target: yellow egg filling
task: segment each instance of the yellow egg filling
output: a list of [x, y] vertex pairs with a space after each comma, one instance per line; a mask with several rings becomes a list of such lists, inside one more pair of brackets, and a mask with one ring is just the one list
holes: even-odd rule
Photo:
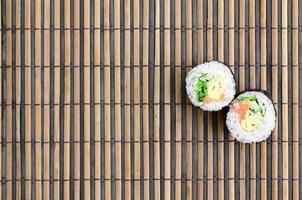
[[224, 85], [223, 81], [220, 77], [216, 76], [214, 76], [212, 80], [209, 82], [208, 87], [208, 97], [214, 100], [219, 100], [224, 93]]
[[251, 132], [256, 130], [260, 127], [261, 123], [261, 119], [262, 117], [260, 113], [254, 114], [250, 111], [249, 110], [246, 114], [244, 119], [240, 121], [242, 128], [246, 131]]

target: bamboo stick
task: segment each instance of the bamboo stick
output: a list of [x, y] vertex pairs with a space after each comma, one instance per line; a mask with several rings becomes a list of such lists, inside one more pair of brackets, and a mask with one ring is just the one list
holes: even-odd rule
[[[191, 183], [192, 177], [192, 106], [191, 104], [187, 104], [186, 109], [186, 139], [187, 140], [186, 147], [186, 176], [188, 180], [186, 182], [186, 198], [191, 200], [192, 196], [192, 181]], [[191, 69], [192, 63], [192, 2], [188, 0], [187, 0], [185, 5], [186, 7], [186, 66], [191, 66], [188, 68], [186, 68], [187, 74], [190, 69]], [[187, 101], [188, 103], [188, 98]]]
[[[283, 179], [282, 181], [283, 199], [288, 199], [289, 195], [288, 186], [288, 109], [287, 104], [282, 104], [282, 140], [284, 141], [282, 144], [282, 162], [283, 164], [282, 169], [283, 167], [282, 174]], [[288, 103], [288, 71], [287, 67], [282, 67], [282, 103]], [[282, 66], [287, 66], [288, 64], [288, 52], [287, 33], [287, 29], [282, 29], [282, 36], [281, 34], [282, 40], [282, 62], [281, 60]], [[282, 27], [287, 28], [287, 1], [285, 0], [283, 1], [282, 2]]]
[[[181, 29], [180, 31], [181, 25], [181, 0], [175, 0], [175, 11], [174, 9], [175, 15], [175, 49], [175, 101], [177, 104], [181, 103], [181, 96], [183, 91], [181, 89], [177, 89], [177, 88], [181, 88], [182, 83], [181, 76], [181, 42]], [[175, 141], [177, 141], [175, 148], [175, 197], [180, 197], [181, 195], [181, 160], [182, 162], [181, 155], [181, 136], [182, 132], [181, 105], [176, 105], [176, 130]]]
[[[167, 104], [164, 106], [165, 118], [165, 128], [164, 126], [165, 134], [165, 138], [164, 136], [165, 141], [167, 141], [164, 146], [165, 156], [165, 169], [164, 173], [165, 179], [166, 179], [164, 183], [165, 187], [165, 199], [170, 199], [171, 197], [171, 192], [170, 194], [171, 186], [170, 182], [171, 174], [170, 167], [171, 159], [170, 155], [171, 145], [171, 128], [170, 130], [171, 124], [170, 107], [169, 103], [171, 103], [170, 98], [171, 88], [170, 83], [170, 70], [172, 70], [168, 67], [165, 67], [164, 72], [164, 89], [165, 93], [164, 102]], [[170, 23], [170, 0], [166, 0], [164, 5], [165, 9], [164, 27], [166, 28], [164, 32], [164, 64], [168, 66], [169, 66], [171, 62], [170, 57], [170, 31], [169, 27], [171, 26]]]
[[[155, 199], [159, 199], [160, 197], [161, 190], [160, 185], [160, 142], [159, 144], [160, 138], [159, 128], [160, 124], [160, 106], [158, 105], [160, 101], [160, 84], [164, 84], [160, 82], [160, 69], [159, 67], [155, 67], [154, 72], [154, 101], [157, 105], [154, 106], [154, 140], [156, 141], [154, 144], [154, 179], [155, 177], [154, 186], [154, 195]], [[156, 27], [155, 34], [155, 55], [154, 62], [155, 66], [159, 66], [160, 64], [160, 54], [162, 53], [160, 47], [160, 29], [159, 31], [160, 25], [160, 0], [155, 0], [155, 29]]]
[[[148, 104], [149, 98], [149, 90], [148, 86], [149, 80], [149, 69], [145, 67], [143, 67], [143, 98], [142, 100], [145, 105], [143, 105], [143, 141], [147, 141], [149, 142], [144, 143], [143, 148], [144, 160], [142, 161], [143, 163], [144, 175], [143, 173], [144, 180], [145, 180], [143, 184], [144, 186], [144, 199], [149, 200], [150, 188], [150, 179], [149, 181], [150, 174], [149, 170], [150, 168], [148, 164], [146, 164], [150, 162], [149, 153], [150, 155], [149, 148], [150, 148], [149, 141], [150, 133], [149, 132], [149, 108]], [[143, 66], [148, 66], [149, 62], [149, 52], [148, 48], [149, 42], [149, 31], [144, 29], [143, 34]], [[143, 28], [148, 28], [149, 24], [149, 0], [144, 0], [143, 3]]]
[[[229, 65], [232, 66], [231, 69], [234, 73], [234, 67], [233, 67], [235, 63], [234, 58], [234, 50], [235, 52], [234, 45], [234, 41], [235, 43], [234, 36], [234, 0], [230, 0], [229, 3], [229, 27], [231, 28], [229, 31]], [[234, 199], [235, 197], [234, 178], [234, 137], [233, 139], [230, 135], [229, 140], [229, 179], [230, 177], [229, 184], [229, 199]]]
[[[250, 56], [249, 54], [250, 64], [250, 88], [255, 90], [256, 86], [256, 82], [255, 63], [256, 65], [255, 58], [255, 47], [256, 49], [255, 42], [256, 44], [255, 37], [255, 9], [255, 2], [256, 1], [252, 0], [249, 3], [250, 14], [249, 17], [249, 25], [250, 29], [249, 31], [250, 37], [249, 44], [249, 48]], [[256, 144], [251, 144], [250, 147], [250, 178], [251, 176], [250, 185], [250, 198], [252, 199], [256, 199], [256, 148]]]
[[[130, 107], [129, 105], [125, 105], [125, 142], [129, 142], [125, 144], [125, 179], [129, 181], [126, 181], [125, 182], [125, 195], [126, 199], [131, 199], [131, 191], [132, 193], [131, 183], [129, 180], [131, 179], [131, 164], [130, 143]], [[130, 28], [130, 0], [126, 0], [125, 3], [125, 11], [124, 9], [125, 17], [125, 54], [125, 58], [124, 63], [125, 61], [125, 66], [130, 66], [130, 31], [128, 28]], [[125, 67], [125, 104], [130, 103], [130, 68]]]
[[[6, 121], [5, 119], [7, 129], [6, 130], [6, 171], [5, 176], [7, 180], [12, 180], [12, 143], [11, 145], [12, 139], [12, 129], [9, 127], [12, 127], [12, 106], [7, 106], [12, 104], [12, 90], [7, 89], [9, 90], [6, 90], [6, 103], [9, 105], [6, 105]], [[6, 72], [6, 86], [8, 87], [12, 87], [12, 54], [11, 55], [12, 49], [12, 32], [7, 30], [6, 35], [6, 63], [7, 67]], [[9, 1], [7, 2], [6, 3], [6, 22], [5, 22], [7, 27], [12, 27], [12, 23], [11, 16], [12, 15], [11, 10], [12, 5], [10, 4], [13, 3]], [[12, 182], [6, 182], [6, 189], [7, 199], [12, 199]]]
[[[16, 68], [16, 142], [19, 142], [20, 142], [20, 107], [21, 100], [20, 96], [21, 92], [21, 68]], [[19, 144], [17, 143], [16, 146], [16, 178], [20, 180], [21, 176], [21, 168], [20, 155], [21, 157], [20, 148], [20, 143]], [[20, 39], [20, 32], [22, 31], [16, 31], [16, 65], [20, 65], [21, 64], [21, 60], [20, 51], [21, 51], [20, 44], [21, 44]], [[21, 181], [16, 181], [16, 198], [19, 199], [21, 198]], [[17, 11], [16, 16], [16, 27], [20, 27], [20, 12], [18, 13]], [[20, 10], [20, 1], [16, 0], [16, 10]]]
[[[134, 116], [133, 120], [134, 128], [133, 138], [135, 142], [134, 145], [134, 153], [133, 157], [134, 161], [134, 196], [135, 199], [139, 199], [140, 193], [140, 185], [138, 180], [140, 179], [140, 144], [136, 142], [140, 140], [140, 107], [141, 106], [137, 105], [140, 101], [140, 74], [139, 69], [138, 67], [134, 67], [133, 72], [134, 76], [133, 85], [134, 86], [133, 90], [134, 92], [133, 101], [135, 105], [133, 107]], [[140, 45], [139, 47], [140, 39], [139, 31], [140, 30], [136, 29], [133, 32], [134, 37], [133, 46], [133, 62], [134, 66], [138, 66], [140, 63], [139, 64]], [[139, 18], [140, 7], [140, 3], [138, 0], [134, 0], [133, 5], [133, 24], [134, 28], [139, 28], [140, 16]]]
[[[263, 65], [266, 65], [266, 30], [264, 29], [266, 26], [266, 1], [262, 0], [261, 3], [260, 8], [261, 6], [260, 14], [261, 12], [260, 26], [262, 27], [261, 32], [261, 61], [260, 59], [261, 65], [261, 89], [262, 89], [266, 90], [267, 86], [266, 81], [266, 67], [263, 67]], [[261, 143], [261, 198], [266, 198], [267, 196], [267, 183], [266, 179], [267, 175], [266, 171], [267, 166], [266, 147], [266, 141], [265, 141]]]
[[[197, 194], [197, 198], [199, 199], [203, 198], [203, 181], [204, 183], [203, 176], [204, 172], [203, 163], [204, 157], [203, 159], [204, 153], [203, 154], [204, 147], [203, 143], [204, 137], [204, 132], [203, 119], [204, 115], [203, 111], [202, 111], [198, 109], [198, 129], [198, 134], [197, 138], [198, 144], [197, 148], [198, 150], [197, 156], [198, 154], [198, 163], [197, 161], [198, 167], [198, 171], [197, 176], [198, 174]], [[197, 42], [198, 44], [197, 49], [198, 59], [197, 57], [198, 63], [202, 63], [204, 61], [203, 58], [203, 53], [204, 49], [203, 38], [204, 37], [203, 32], [203, 12], [198, 12], [203, 10], [204, 6], [202, 1], [197, 1], [197, 28], [202, 30], [197, 32]]]
[[[225, 195], [224, 194], [224, 165], [224, 142], [223, 144], [224, 138], [224, 122], [223, 115], [222, 113], [218, 113], [218, 164], [217, 162], [218, 168], [217, 166], [218, 172], [218, 199], [224, 199]], [[218, 0], [218, 29], [219, 27], [218, 34], [218, 60], [222, 62], [224, 61], [224, 29], [223, 31], [224, 25], [224, 0]]]
[[[120, 37], [120, 11], [119, 13], [120, 7], [120, 0], [115, 0], [114, 3], [114, 27], [116, 28], [114, 36], [115, 42], [114, 41], [115, 47], [115, 65], [114, 69], [115, 77], [115, 102], [120, 103], [121, 101], [121, 91], [120, 87], [121, 83], [121, 61], [120, 52], [121, 48]], [[115, 187], [116, 197], [117, 199], [121, 199], [122, 195], [121, 168], [121, 142], [116, 142], [115, 145], [115, 178], [117, 179], [115, 182]], [[121, 141], [121, 105], [116, 105], [115, 108], [115, 140], [117, 141]]]
[[299, 65], [299, 56], [298, 41], [298, 34], [299, 36], [298, 29], [298, 14], [299, 16], [298, 10], [300, 1], [295, 0], [293, 1], [292, 2], [292, 67], [292, 90], [293, 98], [292, 96], [293, 106], [293, 119], [292, 123], [293, 131], [293, 141], [295, 141], [293, 144], [293, 195], [294, 199], [299, 199], [299, 143], [296, 141], [299, 141], [299, 106], [298, 108], [299, 102], [299, 71], [297, 66]]
[[[242, 91], [246, 88], [245, 83], [245, 28], [244, 30], [245, 24], [245, 1], [240, 1], [239, 10], [240, 10], [239, 23], [239, 27], [241, 28], [239, 31], [239, 76], [239, 90]], [[240, 170], [239, 174], [240, 178], [239, 182], [240, 186], [240, 199], [245, 199], [246, 197], [245, 185], [246, 173], [245, 168], [246, 162], [246, 156], [245, 158], [246, 152], [246, 145], [244, 144], [240, 144], [239, 149], [240, 149], [240, 153], [239, 157], [240, 161]]]
[[[273, 178], [272, 185], [272, 199], [277, 199], [278, 197], [278, 179], [277, 181], [278, 175], [278, 144], [278, 120], [276, 120], [276, 125], [274, 130], [272, 134], [272, 142], [273, 140], [272, 147], [272, 180]], [[272, 85], [278, 85], [278, 67], [277, 69], [278, 63], [278, 33], [277, 29], [273, 29], [272, 32]], [[278, 14], [277, 1], [275, 0], [272, 3], [272, 27], [276, 27], [278, 26], [278, 22], [277, 18]], [[277, 113], [278, 113], [278, 103], [277, 105], [278, 99], [278, 87], [273, 87], [272, 90], [272, 95]]]
[[[74, 67], [74, 103], [76, 104], [74, 107], [74, 141], [77, 143], [74, 143], [74, 180], [75, 178], [74, 185], [74, 191], [73, 191], [75, 200], [80, 198], [80, 160], [76, 155], [80, 155], [80, 124], [78, 120], [80, 119], [80, 67], [79, 69], [80, 61], [80, 32], [79, 30], [75, 30], [73, 31], [74, 37]], [[80, 19], [80, 0], [76, 0], [72, 3], [74, 3], [74, 19], [73, 23], [75, 29], [80, 27], [79, 23]]]

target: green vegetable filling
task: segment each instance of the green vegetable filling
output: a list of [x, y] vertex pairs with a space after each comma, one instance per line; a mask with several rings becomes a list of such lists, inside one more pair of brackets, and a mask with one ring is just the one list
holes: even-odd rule
[[250, 96], [248, 97], [239, 97], [236, 99], [240, 102], [245, 102], [256, 101], [257, 99], [257, 97], [255, 96]]
[[256, 96], [250, 96], [248, 97], [239, 97], [236, 99], [240, 102], [245, 102], [249, 104], [250, 105], [250, 109], [248, 109], [252, 112], [250, 113], [257, 115], [258, 113], [261, 114], [262, 117], [264, 117], [265, 113], [265, 107], [264, 103], [258, 101], [258, 100]]
[[195, 87], [195, 91], [197, 95], [199, 101], [202, 102], [206, 97], [208, 93], [208, 84], [209, 82], [212, 78], [213, 77], [205, 73], [200, 76], [198, 81]]

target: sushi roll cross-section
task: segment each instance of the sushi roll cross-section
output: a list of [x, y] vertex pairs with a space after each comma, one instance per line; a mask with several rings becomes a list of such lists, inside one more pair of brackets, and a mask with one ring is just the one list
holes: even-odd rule
[[261, 91], [247, 91], [242, 93], [235, 98], [230, 105], [230, 109], [228, 113], [227, 112], [226, 124], [232, 136], [240, 142], [246, 143], [259, 142], [264, 140], [268, 138], [272, 132], [275, 126], [276, 114], [273, 104], [271, 100], [268, 95]]
[[231, 102], [234, 97], [235, 93], [235, 84], [234, 77], [231, 71], [228, 67], [221, 63], [216, 61], [213, 61], [201, 64], [193, 68], [188, 74], [186, 78], [186, 88], [188, 96], [193, 105], [199, 107], [204, 110], [209, 111], [215, 111], [220, 110]]

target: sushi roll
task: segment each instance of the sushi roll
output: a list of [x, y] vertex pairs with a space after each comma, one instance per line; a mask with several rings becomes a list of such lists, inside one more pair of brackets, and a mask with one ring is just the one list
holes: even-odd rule
[[221, 63], [216, 61], [211, 61], [199, 65], [193, 68], [188, 74], [186, 78], [186, 90], [189, 98], [192, 104], [206, 111], [217, 111], [228, 105], [233, 99], [235, 94], [235, 82], [234, 77], [231, 71], [228, 67]]
[[267, 139], [271, 134], [275, 126], [276, 114], [273, 103], [270, 97], [266, 92], [262, 91], [245, 91], [237, 96], [232, 102], [229, 107], [230, 108], [227, 114], [226, 120], [226, 124], [232, 136], [240, 142], [244, 143], [248, 143], [259, 142]]

